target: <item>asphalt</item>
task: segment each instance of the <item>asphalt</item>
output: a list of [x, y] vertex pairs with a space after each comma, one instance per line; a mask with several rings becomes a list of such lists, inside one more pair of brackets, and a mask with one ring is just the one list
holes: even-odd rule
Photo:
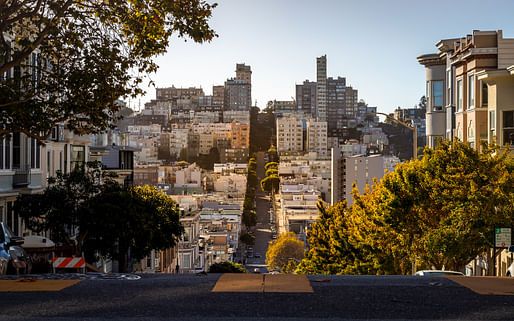
[[142, 274], [140, 278], [108, 279], [85, 279], [60, 291], [44, 292], [0, 292], [0, 320], [290, 320], [480, 320], [514, 320], [514, 295], [481, 295], [448, 279], [432, 277], [392, 276], [308, 276], [313, 293], [267, 292], [212, 292], [220, 274], [211, 274], [204, 276], [188, 275]]

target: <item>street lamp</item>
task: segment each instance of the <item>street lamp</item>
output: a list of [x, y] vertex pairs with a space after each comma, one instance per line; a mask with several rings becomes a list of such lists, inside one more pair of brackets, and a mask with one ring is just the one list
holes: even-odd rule
[[413, 159], [417, 159], [417, 127], [414, 123], [412, 126], [393, 117], [385, 113], [379, 112], [369, 112], [369, 114], [377, 114], [385, 116], [388, 119], [403, 126], [407, 128], [413, 132]]

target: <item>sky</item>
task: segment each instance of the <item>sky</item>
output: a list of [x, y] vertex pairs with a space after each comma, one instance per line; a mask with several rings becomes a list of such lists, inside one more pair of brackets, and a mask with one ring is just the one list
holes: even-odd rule
[[[252, 99], [262, 110], [269, 100], [291, 100], [295, 95], [295, 85], [307, 80], [316, 81], [316, 57], [327, 55], [327, 76], [332, 77], [346, 77], [346, 83], [359, 91], [359, 98], [382, 112], [390, 113], [397, 107], [410, 108], [419, 102], [420, 97], [425, 94], [425, 69], [415, 59], [419, 55], [438, 52], [434, 44], [442, 39], [463, 37], [475, 30], [503, 30], [503, 37], [514, 38], [514, 0], [453, 0], [388, 0], [315, 0], [219, 0], [209, 23], [218, 35], [213, 41], [200, 44], [176, 38], [172, 39], [167, 54], [155, 58], [160, 70], [150, 76], [157, 87], [202, 87], [207, 95], [212, 94], [212, 85], [223, 85], [227, 78], [235, 77], [235, 63], [244, 63], [252, 67]], [[141, 109], [147, 101], [155, 98], [155, 88], [143, 86], [148, 93], [140, 99]], [[138, 109], [139, 99], [130, 103], [132, 108]]]

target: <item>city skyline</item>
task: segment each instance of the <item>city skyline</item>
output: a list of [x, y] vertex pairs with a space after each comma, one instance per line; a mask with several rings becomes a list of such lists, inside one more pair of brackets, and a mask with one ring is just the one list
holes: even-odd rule
[[[371, 106], [377, 106], [380, 111], [391, 113], [397, 106], [409, 108], [418, 103], [420, 97], [425, 94], [425, 71], [417, 62], [416, 57], [427, 52], [436, 52], [435, 43], [442, 39], [462, 36], [476, 30], [503, 30], [504, 37], [514, 37], [514, 22], [508, 17], [514, 6], [513, 2], [501, 0], [484, 3], [477, 1], [466, 1], [467, 6], [462, 6], [462, 2], [452, 3], [433, 1], [430, 6], [402, 0], [385, 3], [377, 1], [347, 2], [325, 1], [324, 6], [306, 1], [262, 1], [258, 3], [228, 0], [219, 3], [213, 12], [211, 24], [219, 36], [209, 43], [198, 44], [173, 38], [167, 54], [155, 59], [160, 68], [156, 74], [150, 75], [156, 87], [202, 87], [206, 94], [212, 94], [212, 85], [222, 85], [226, 79], [234, 77], [236, 63], [244, 63], [252, 67], [252, 103], [264, 108], [269, 100], [291, 100], [295, 95], [295, 85], [300, 84], [305, 80], [316, 81], [316, 58], [327, 54], [327, 77], [345, 77], [348, 85], [359, 90], [359, 99], [363, 99]], [[148, 93], [140, 99], [142, 109], [145, 103], [155, 98], [155, 88], [142, 86]], [[444, 12], [454, 12], [461, 11], [463, 19], [445, 16]], [[137, 110], [140, 100], [131, 100], [130, 105]], [[435, 17], [435, 23], [425, 22], [428, 17]], [[496, 10], [499, 6], [506, 10]]]

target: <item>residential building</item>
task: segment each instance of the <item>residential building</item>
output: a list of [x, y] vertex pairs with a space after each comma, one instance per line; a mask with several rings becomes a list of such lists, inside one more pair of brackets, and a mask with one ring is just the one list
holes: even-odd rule
[[250, 123], [239, 123], [234, 120], [231, 124], [231, 148], [245, 148], [249, 149], [250, 145]]
[[172, 87], [162, 88], [156, 88], [156, 99], [159, 100], [183, 99], [186, 98], [194, 98], [198, 99], [199, 96], [205, 96], [204, 92], [202, 88], [188, 87], [190, 88], [175, 88], [173, 85]]
[[514, 56], [513, 51], [514, 39], [505, 39], [501, 30], [495, 31], [483, 31], [475, 30], [470, 34], [460, 38], [440, 40], [436, 45], [438, 53], [419, 56], [417, 61], [426, 67], [427, 99], [426, 130], [428, 147], [434, 147], [438, 137], [451, 139], [455, 137], [462, 141], [467, 141], [473, 146], [478, 147], [482, 141], [487, 141], [489, 135], [488, 128], [489, 124], [488, 119], [488, 90], [486, 81], [477, 79], [479, 73], [487, 70], [504, 69], [514, 64]]
[[141, 186], [148, 185], [152, 186], [159, 183], [158, 179], [158, 175], [159, 165], [150, 165], [136, 164], [134, 167], [134, 186]]
[[239, 123], [250, 123], [250, 113], [251, 112], [247, 111], [228, 110], [224, 111], [222, 115], [223, 121], [225, 123], [231, 123], [235, 121]]
[[244, 81], [250, 85], [251, 85], [251, 75], [252, 73], [251, 68], [249, 65], [245, 65], [244, 63], [242, 64], [236, 64], [236, 80], [239, 80]]
[[317, 79], [316, 90], [316, 119], [320, 121], [327, 121], [327, 62], [326, 55], [316, 58], [316, 75]]
[[244, 80], [239, 80], [232, 78], [234, 79], [228, 79], [225, 83], [225, 101], [224, 105], [226, 110], [236, 110], [249, 111], [251, 106], [251, 84], [250, 84]]
[[190, 212], [180, 208], [181, 214], [180, 221], [184, 228], [184, 233], [181, 238], [178, 245], [179, 269], [179, 273], [194, 273], [195, 269], [202, 270], [204, 269], [204, 252], [200, 250], [200, 211]]
[[249, 157], [249, 149], [247, 148], [232, 148], [228, 149], [220, 150], [220, 162], [225, 163], [245, 163], [248, 161]]
[[[487, 132], [488, 142], [504, 146], [507, 144], [514, 146], [514, 64], [509, 67], [495, 70], [488, 70], [477, 73], [477, 79], [487, 85], [487, 92], [482, 93], [482, 100], [486, 100], [488, 112], [488, 130]], [[514, 45], [511, 49], [511, 53], [514, 54]]]
[[365, 191], [366, 186], [371, 187], [374, 178], [381, 179], [384, 175], [384, 165], [385, 163], [383, 155], [373, 155], [367, 156], [363, 155], [343, 156], [341, 152], [338, 148], [333, 148], [331, 151], [332, 164], [331, 169], [332, 178], [331, 183], [331, 197], [332, 205], [343, 200], [347, 201], [350, 206], [353, 202], [352, 193], [354, 182], [360, 193]]
[[327, 122], [311, 120], [308, 120], [306, 124], [307, 124], [307, 149], [306, 147], [307, 152], [316, 152], [319, 156], [323, 157], [327, 155]]
[[212, 98], [212, 106], [214, 106], [217, 110], [221, 110], [221, 111], [225, 110], [225, 88], [222, 84], [217, 86], [213, 86], [212, 93], [213, 91]]
[[277, 134], [277, 152], [279, 153], [289, 151], [304, 151], [303, 124], [303, 119], [298, 117], [284, 117], [282, 118], [277, 118], [276, 122]]
[[274, 113], [276, 117], [281, 117], [285, 114], [290, 113], [294, 113], [298, 111], [297, 108], [296, 101], [292, 100], [293, 101], [282, 101], [272, 100], [274, 101], [269, 101], [267, 104], [267, 108], [272, 110]]
[[315, 117], [316, 113], [317, 91], [317, 82], [311, 82], [306, 80], [301, 84], [296, 84], [296, 98], [297, 108], [298, 112], [303, 112], [307, 116]]

